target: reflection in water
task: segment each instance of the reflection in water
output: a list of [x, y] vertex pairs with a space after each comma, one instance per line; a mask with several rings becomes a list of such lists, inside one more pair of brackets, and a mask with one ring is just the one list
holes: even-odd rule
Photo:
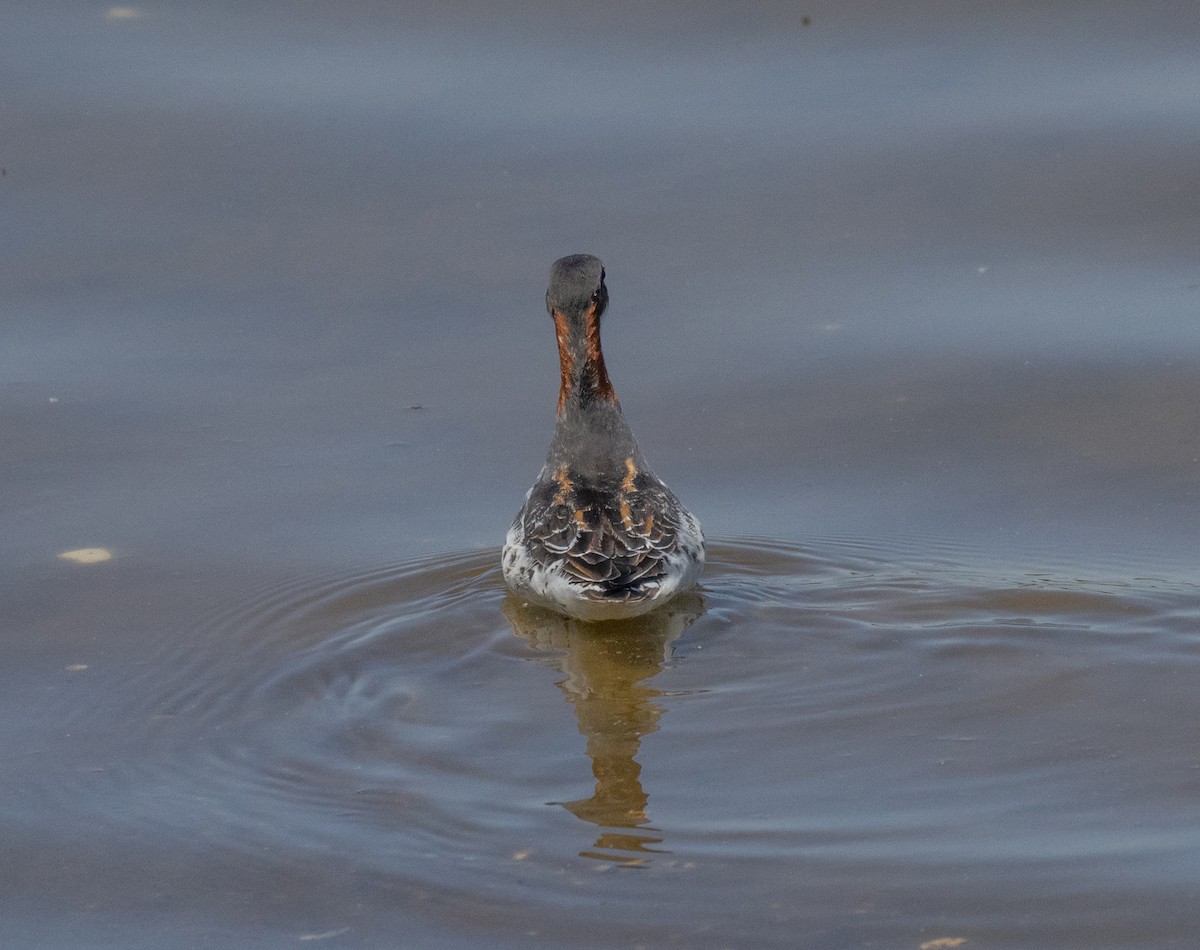
[[662, 669], [672, 643], [705, 611], [702, 596], [689, 592], [653, 614], [627, 620], [592, 625], [534, 607], [510, 595], [502, 607], [516, 634], [547, 656], [551, 664], [565, 675], [559, 684], [575, 711], [596, 782], [592, 797], [560, 804], [574, 815], [603, 829], [591, 850], [581, 851], [581, 856], [637, 865], [663, 841], [647, 818], [648, 797], [640, 780], [641, 765], [635, 760], [643, 737], [655, 731], [663, 708], [655, 701], [662, 693], [649, 684]]
[[[356, 945], [477, 947], [541, 942], [567, 948], [607, 945], [792, 947], [807, 932], [812, 946], [902, 946], [970, 938], [1031, 950], [1048, 945], [1023, 936], [1076, 932], [1055, 945], [1104, 950], [1170, 946], [1196, 931], [1195, 684], [1200, 675], [1200, 590], [1192, 579], [995, 569], [964, 545], [887, 548], [870, 539], [815, 540], [803, 546], [758, 540], [711, 542], [705, 594], [625, 624], [585, 625], [505, 601], [493, 548], [265, 583], [200, 618], [180, 585], [179, 627], [146, 624], [141, 655], [73, 654], [33, 710], [45, 725], [41, 736], [0, 729], [0, 847], [31, 859], [2, 864], [38, 875], [28, 887], [0, 886], [0, 932], [10, 925], [12, 894], [47, 892], [59, 905], [159, 914], [163, 873], [207, 913], [219, 943], [228, 919], [264, 908], [247, 923], [285, 944], [351, 929]], [[35, 630], [41, 636], [85, 621], [98, 596], [151, 602], [129, 573], [129, 556], [92, 568], [53, 562], [59, 576], [98, 585]], [[183, 950], [197, 941], [168, 914], [155, 934], [117, 935], [121, 945]], [[36, 945], [94, 946], [93, 918], [83, 913], [80, 934]], [[729, 910], [730, 880], [747, 899]], [[644, 874], [594, 874], [612, 867], [646, 869]], [[564, 694], [585, 742], [571, 732]]]

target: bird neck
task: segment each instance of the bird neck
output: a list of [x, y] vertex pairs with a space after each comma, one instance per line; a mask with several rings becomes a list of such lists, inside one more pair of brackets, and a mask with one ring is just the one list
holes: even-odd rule
[[553, 469], [565, 465], [573, 472], [596, 477], [616, 474], [618, 478], [625, 474], [625, 460], [632, 460], [638, 470], [645, 467], [637, 442], [616, 400], [599, 399], [583, 404], [568, 402], [566, 408], [558, 413], [553, 436], [547, 457], [547, 465]]
[[599, 317], [594, 306], [577, 315], [553, 311], [560, 364], [560, 387], [557, 408], [559, 418], [567, 414], [584, 412], [597, 403], [618, 406], [616, 395], [606, 369], [600, 338]]

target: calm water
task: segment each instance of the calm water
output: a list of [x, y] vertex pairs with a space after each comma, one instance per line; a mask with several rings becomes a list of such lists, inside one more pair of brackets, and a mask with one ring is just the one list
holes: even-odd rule
[[[0, 37], [0, 440], [0, 758], [0, 944], [31, 948], [432, 947], [1192, 948], [1200, 931], [1200, 758], [1193, 733], [1200, 711], [1200, 194], [1200, 8], [1190, 4], [811, 4], [385, 5], [9, 3]], [[642, 622], [588, 629], [505, 596], [497, 548], [548, 442], [558, 366], [541, 300], [550, 260], [576, 250], [604, 257], [613, 301], [604, 325], [610, 372], [649, 459], [704, 523], [712, 543], [703, 589]], [[112, 554], [96, 564], [58, 558], [83, 547]]]

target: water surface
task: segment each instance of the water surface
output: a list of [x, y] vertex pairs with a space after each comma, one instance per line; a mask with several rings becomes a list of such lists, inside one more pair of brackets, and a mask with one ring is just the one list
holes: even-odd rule
[[[1196, 195], [1200, 17], [1194, 4], [758, 4], [381, 4], [163, 3], [130, 6], [12, 3], [0, 39], [0, 205], [0, 559], [0, 756], [0, 942], [23, 947], [568, 946], [990, 947], [1188, 947], [1195, 942], [1200, 762], [1194, 751], [1200, 455], [1200, 204]], [[541, 294], [550, 261], [579, 250], [604, 258], [612, 296], [604, 337], [612, 377], [649, 460], [703, 521], [713, 546], [702, 590], [642, 624], [587, 630], [507, 599], [495, 568], [499, 543], [549, 441], [557, 367]], [[112, 558], [80, 564], [56, 555], [95, 546]]]
[[[162, 890], [225, 915], [247, 902], [293, 940], [333, 933], [353, 944], [387, 937], [469, 943], [500, 933], [592, 947], [641, 943], [792, 946], [915, 945], [944, 932], [984, 944], [1164, 945], [1194, 924], [1197, 834], [1190, 825], [1200, 759], [1187, 751], [1191, 724], [1174, 716], [1192, 694], [1200, 658], [1200, 589], [1184, 579], [1015, 574], [962, 565], [963, 551], [882, 553], [859, 540], [795, 546], [757, 540], [714, 544], [705, 588], [642, 620], [588, 626], [525, 605], [503, 592], [493, 551], [421, 559], [272, 586], [183, 630], [163, 630], [143, 662], [64, 670], [57, 704], [68, 734], [57, 759], [16, 762], [4, 794], [13, 837], [99, 877], [117, 843], [140, 853], [126, 880], [84, 890], [136, 893], [133, 910], [144, 914]], [[50, 808], [75, 820], [44, 840], [39, 818]], [[71, 903], [73, 922], [104, 916], [95, 905]]]

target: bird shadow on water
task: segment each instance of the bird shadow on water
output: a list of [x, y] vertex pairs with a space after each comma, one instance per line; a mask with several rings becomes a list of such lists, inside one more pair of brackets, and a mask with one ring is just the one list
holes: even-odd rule
[[704, 597], [693, 590], [650, 614], [627, 620], [589, 623], [562, 616], [507, 595], [501, 608], [517, 636], [530, 645], [546, 663], [563, 675], [558, 684], [567, 702], [573, 707], [595, 782], [592, 796], [565, 802], [551, 802], [601, 830], [594, 843], [579, 856], [634, 867], [647, 863], [651, 855], [663, 852], [661, 831], [651, 825], [648, 813], [649, 797], [641, 781], [641, 765], [637, 759], [643, 738], [657, 731], [664, 709], [657, 700], [664, 694], [651, 684], [670, 660], [671, 646], [705, 611]]

